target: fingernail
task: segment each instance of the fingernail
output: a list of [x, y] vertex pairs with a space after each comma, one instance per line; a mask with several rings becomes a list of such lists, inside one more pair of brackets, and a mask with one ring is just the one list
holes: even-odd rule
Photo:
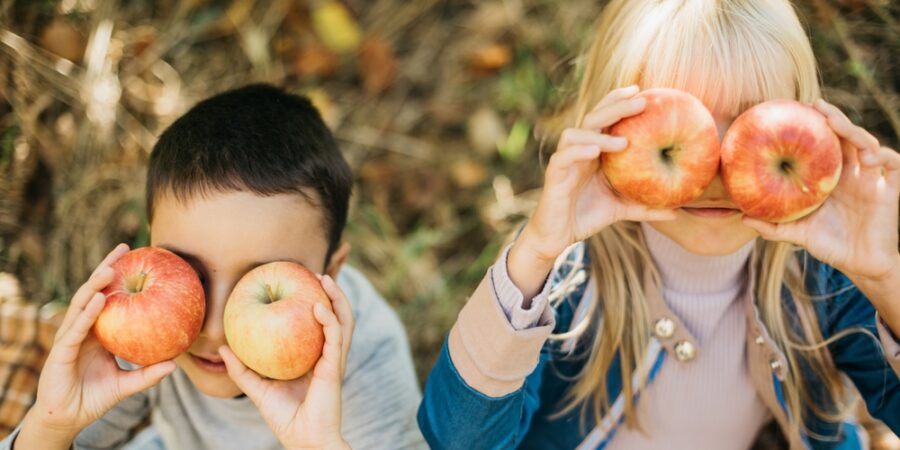
[[876, 164], [877, 160], [876, 160], [875, 156], [869, 153], [864, 153], [861, 157], [862, 162], [868, 165], [872, 165]]
[[626, 88], [626, 91], [630, 93], [632, 92], [636, 92], [639, 90], [639, 86], [636, 84], [632, 84]]
[[612, 141], [613, 145], [618, 148], [623, 148], [627, 146], [628, 142], [627, 138], [623, 137], [614, 137]]
[[314, 307], [315, 313], [322, 315], [325, 311], [325, 307], [320, 303], [315, 303]]

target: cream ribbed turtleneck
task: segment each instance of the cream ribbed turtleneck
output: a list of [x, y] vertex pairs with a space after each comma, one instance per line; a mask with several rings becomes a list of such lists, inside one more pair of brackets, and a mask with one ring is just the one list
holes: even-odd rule
[[732, 254], [712, 257], [693, 254], [647, 224], [642, 224], [649, 250], [663, 280], [663, 297], [669, 307], [689, 330], [699, 346], [699, 356], [692, 361], [682, 362], [673, 357], [669, 357], [652, 384], [642, 393], [638, 404], [643, 426], [649, 437], [623, 426], [618, 429], [608, 448], [612, 450], [632, 449], [746, 449], [751, 446], [759, 429], [769, 419], [770, 414], [758, 396], [750, 380], [745, 357], [746, 328], [747, 324], [741, 288], [747, 273], [746, 265], [754, 244], [750, 242]]

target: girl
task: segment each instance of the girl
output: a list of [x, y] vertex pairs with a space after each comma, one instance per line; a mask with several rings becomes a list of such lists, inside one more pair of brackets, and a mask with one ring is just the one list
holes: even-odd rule
[[[418, 422], [433, 448], [747, 449], [764, 423], [775, 420], [792, 448], [861, 448], [865, 441], [849, 415], [850, 381], [863, 397], [870, 413], [900, 432], [900, 346], [891, 331], [900, 332], [900, 254], [898, 250], [898, 200], [900, 196], [900, 157], [821, 98], [811, 46], [791, 5], [785, 0], [612, 0], [603, 12], [587, 61], [576, 106], [577, 127], [565, 130], [546, 169], [544, 190], [531, 220], [494, 265], [461, 312], [427, 384]], [[622, 151], [628, 143], [603, 133], [609, 126], [644, 109], [638, 88], [673, 87], [696, 95], [714, 115], [721, 136], [738, 113], [762, 101], [784, 97], [814, 104], [843, 142], [844, 168], [837, 188], [822, 207], [798, 222], [776, 225], [743, 217], [728, 197], [718, 176], [698, 200], [676, 210], [654, 210], [617, 198], [598, 171], [600, 152]]]

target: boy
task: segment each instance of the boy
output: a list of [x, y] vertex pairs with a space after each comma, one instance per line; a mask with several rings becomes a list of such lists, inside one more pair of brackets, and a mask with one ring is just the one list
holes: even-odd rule
[[[360, 272], [344, 266], [350, 247], [340, 239], [347, 217], [352, 175], [331, 134], [309, 101], [266, 85], [253, 85], [212, 97], [200, 103], [172, 124], [161, 136], [150, 157], [146, 193], [152, 245], [169, 249], [189, 262], [199, 273], [206, 294], [207, 314], [201, 333], [188, 351], [172, 360], [130, 370], [119, 369], [114, 358], [100, 346], [89, 330], [105, 301], [100, 291], [113, 278], [109, 265], [128, 250], [123, 244], [114, 249], [74, 297], [41, 374], [35, 405], [0, 448], [70, 448], [119, 448], [131, 441], [136, 427], [149, 418], [153, 427], [130, 446], [193, 449], [347, 448], [424, 448], [414, 417], [420, 396], [405, 335], [400, 321]], [[277, 260], [293, 260], [321, 274], [322, 285], [333, 302], [334, 314], [323, 308], [314, 312], [325, 330], [326, 342], [322, 357], [310, 375], [286, 382], [263, 379], [243, 366], [228, 349], [223, 330], [223, 309], [229, 294], [242, 275], [258, 265]]]

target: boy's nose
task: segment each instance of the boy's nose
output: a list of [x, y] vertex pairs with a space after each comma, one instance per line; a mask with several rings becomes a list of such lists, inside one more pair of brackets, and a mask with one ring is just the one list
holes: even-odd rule
[[225, 344], [224, 325], [224, 307], [230, 292], [230, 286], [222, 285], [218, 286], [214, 283], [210, 283], [211, 287], [207, 293], [206, 315], [201, 334], [206, 340], [217, 345]]

